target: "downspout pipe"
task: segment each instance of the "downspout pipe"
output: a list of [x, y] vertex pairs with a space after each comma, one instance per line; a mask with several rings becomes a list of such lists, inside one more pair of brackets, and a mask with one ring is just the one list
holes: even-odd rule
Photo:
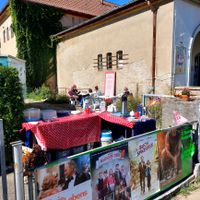
[[146, 0], [147, 5], [148, 5], [153, 13], [153, 36], [152, 40], [153, 38], [152, 47], [152, 93], [155, 94], [155, 82], [156, 76], [155, 78], [156, 70], [156, 45], [157, 29], [157, 13], [159, 6], [157, 5], [152, 5], [150, 0]]

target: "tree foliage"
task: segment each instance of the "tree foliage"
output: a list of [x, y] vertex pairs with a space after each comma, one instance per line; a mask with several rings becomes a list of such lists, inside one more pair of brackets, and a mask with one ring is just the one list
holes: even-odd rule
[[12, 153], [11, 154], [11, 149], [10, 142], [17, 140], [19, 137], [19, 131], [21, 127], [21, 124], [23, 120], [23, 112], [24, 106], [22, 93], [22, 89], [16, 69], [9, 67], [4, 67], [0, 66], [0, 115], [0, 119], [3, 119], [4, 130], [5, 138], [6, 154], [8, 159], [11, 157]]
[[46, 81], [48, 77], [52, 76], [56, 71], [55, 47], [52, 43], [50, 39], [50, 35], [54, 34], [62, 30], [61, 24], [59, 20], [63, 16], [63, 12], [57, 10], [49, 7], [40, 5], [38, 4], [26, 3], [19, 0], [10, 0], [10, 11], [12, 19], [13, 24], [13, 28], [16, 38], [18, 53], [18, 57], [22, 59], [26, 60], [27, 74], [27, 86], [30, 88], [35, 88], [39, 87]]

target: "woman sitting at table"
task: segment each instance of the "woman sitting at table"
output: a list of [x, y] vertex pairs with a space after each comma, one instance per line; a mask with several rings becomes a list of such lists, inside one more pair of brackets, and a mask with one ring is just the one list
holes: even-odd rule
[[77, 86], [75, 85], [73, 85], [68, 93], [70, 97], [70, 99], [72, 102], [76, 102], [78, 100], [80, 102], [82, 98], [82, 94], [81, 96], [80, 91], [77, 90]]

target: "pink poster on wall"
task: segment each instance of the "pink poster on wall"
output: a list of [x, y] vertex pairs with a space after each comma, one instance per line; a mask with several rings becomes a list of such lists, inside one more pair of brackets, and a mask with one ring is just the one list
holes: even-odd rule
[[106, 97], [111, 97], [115, 95], [115, 86], [116, 82], [115, 81], [116, 77], [116, 73], [114, 72], [106, 72], [105, 75], [104, 89], [104, 93]]

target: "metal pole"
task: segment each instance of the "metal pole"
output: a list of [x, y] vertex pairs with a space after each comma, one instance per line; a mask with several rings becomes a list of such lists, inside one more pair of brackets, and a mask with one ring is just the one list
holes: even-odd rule
[[33, 200], [33, 186], [32, 175], [28, 175], [28, 188], [29, 196], [29, 200]]
[[2, 182], [3, 199], [4, 200], [8, 200], [7, 191], [7, 184], [6, 169], [5, 154], [4, 136], [3, 125], [3, 121], [4, 120], [0, 119], [0, 154], [1, 166]]
[[15, 186], [16, 200], [24, 200], [24, 188], [23, 173], [22, 156], [22, 141], [16, 141], [11, 143], [13, 150], [14, 164]]

